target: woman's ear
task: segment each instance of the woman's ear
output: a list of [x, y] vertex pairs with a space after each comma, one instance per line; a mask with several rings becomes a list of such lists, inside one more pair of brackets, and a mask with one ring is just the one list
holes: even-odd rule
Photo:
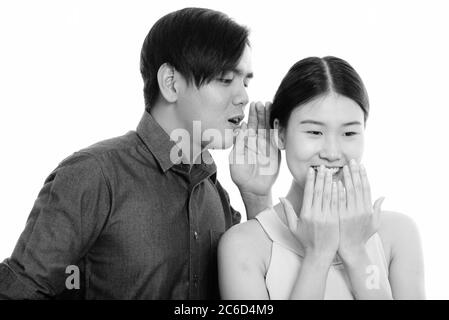
[[278, 149], [283, 150], [285, 149], [285, 132], [284, 128], [281, 127], [279, 123], [279, 121], [276, 117], [276, 119], [274, 119], [273, 126], [275, 131], [274, 134], [275, 143], [278, 148]]
[[178, 98], [177, 82], [176, 75], [176, 71], [173, 66], [172, 66], [167, 63], [163, 63], [160, 67], [157, 74], [157, 77], [160, 93], [163, 98], [170, 103], [176, 102]]

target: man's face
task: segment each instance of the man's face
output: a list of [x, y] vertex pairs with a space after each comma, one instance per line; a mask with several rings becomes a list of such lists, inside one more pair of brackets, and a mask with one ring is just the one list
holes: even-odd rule
[[[233, 140], [233, 131], [240, 127], [240, 123], [244, 116], [244, 108], [248, 101], [247, 88], [249, 81], [252, 76], [252, 70], [250, 52], [249, 46], [246, 47], [235, 70], [230, 71], [218, 76], [208, 83], [198, 88], [194, 84], [189, 85], [184, 81], [180, 84], [178, 93], [177, 108], [178, 117], [183, 123], [184, 129], [188, 130], [192, 137], [194, 121], [201, 126], [201, 147], [209, 149], [224, 149], [232, 146]], [[199, 141], [194, 141], [194, 143], [199, 143]]]

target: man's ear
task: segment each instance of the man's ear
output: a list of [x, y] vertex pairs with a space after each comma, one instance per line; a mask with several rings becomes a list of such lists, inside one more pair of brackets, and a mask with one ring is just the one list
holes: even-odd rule
[[174, 67], [167, 63], [163, 63], [160, 67], [157, 74], [157, 77], [160, 93], [164, 99], [171, 103], [176, 102], [178, 98], [178, 93], [176, 80], [176, 71]]
[[280, 150], [284, 150], [285, 148], [285, 129], [280, 126], [279, 122], [280, 121], [276, 118], [273, 123], [273, 126], [275, 130], [274, 136], [275, 142], [277, 146]]

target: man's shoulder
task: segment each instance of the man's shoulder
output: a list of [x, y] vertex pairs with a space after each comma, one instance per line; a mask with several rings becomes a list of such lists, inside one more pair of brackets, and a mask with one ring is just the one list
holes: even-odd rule
[[108, 166], [110, 162], [114, 162], [114, 159], [120, 158], [125, 155], [129, 155], [135, 151], [139, 146], [139, 139], [135, 131], [130, 131], [123, 135], [103, 140], [76, 151], [59, 162], [57, 169], [72, 167], [101, 167]]
[[134, 148], [139, 144], [139, 140], [135, 131], [130, 131], [123, 135], [103, 140], [95, 143], [78, 151], [80, 153], [86, 153], [90, 154], [94, 156], [100, 156], [111, 152], [115, 152], [126, 151], [130, 149]]
[[63, 160], [64, 161], [69, 160], [75, 158], [104, 158], [102, 157], [113, 155], [114, 153], [127, 152], [139, 146], [139, 139], [135, 131], [130, 131], [123, 135], [99, 141], [75, 152]]

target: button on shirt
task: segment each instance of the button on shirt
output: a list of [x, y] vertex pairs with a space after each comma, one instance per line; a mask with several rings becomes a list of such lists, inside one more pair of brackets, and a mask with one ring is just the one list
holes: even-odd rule
[[[61, 162], [45, 181], [11, 257], [0, 264], [0, 298], [27, 299], [60, 298], [73, 299], [219, 299], [217, 273], [216, 250], [219, 238], [224, 231], [240, 221], [240, 214], [230, 206], [228, 195], [216, 178], [216, 167], [206, 150], [202, 155], [210, 160], [196, 165], [174, 164], [170, 159], [170, 154], [175, 145], [149, 113], [145, 112], [137, 129], [122, 136], [101, 142], [75, 153]], [[74, 287], [76, 273], [71, 270], [79, 270], [79, 287]]]

